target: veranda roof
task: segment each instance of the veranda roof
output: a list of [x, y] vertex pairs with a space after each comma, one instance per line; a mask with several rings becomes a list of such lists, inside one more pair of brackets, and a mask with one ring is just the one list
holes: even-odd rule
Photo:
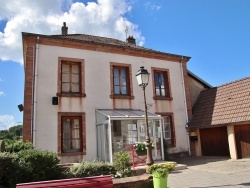
[[[109, 118], [110, 119], [144, 119], [145, 117], [145, 111], [138, 109], [96, 109], [96, 111], [105, 116]], [[161, 117], [160, 115], [149, 112], [147, 112], [148, 118], [151, 119], [160, 119]]]

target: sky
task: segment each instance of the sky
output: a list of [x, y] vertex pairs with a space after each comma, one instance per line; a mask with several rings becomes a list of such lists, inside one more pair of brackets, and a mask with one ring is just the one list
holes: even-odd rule
[[22, 124], [23, 120], [23, 113], [18, 110], [17, 105], [22, 104], [24, 95], [24, 71], [22, 51], [22, 43], [21, 32], [28, 32], [48, 35], [61, 33], [61, 27], [63, 22], [67, 22], [68, 30], [69, 34], [80, 33], [114, 38], [122, 40], [126, 40], [126, 34], [125, 29], [128, 28], [128, 34], [134, 36], [138, 45], [164, 52], [192, 57], [187, 65], [188, 69], [202, 79], [213, 86], [217, 86], [250, 76], [250, 59], [248, 55], [250, 54], [250, 0], [154, 0], [47, 0], [0, 0], [0, 111], [0, 130], [4, 130], [15, 125]]

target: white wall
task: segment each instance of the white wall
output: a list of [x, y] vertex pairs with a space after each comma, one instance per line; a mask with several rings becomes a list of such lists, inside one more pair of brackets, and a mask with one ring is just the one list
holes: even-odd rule
[[[165, 102], [164, 108], [165, 112], [173, 112], [175, 125], [177, 147], [174, 150], [174, 152], [183, 151], [187, 151], [187, 143], [185, 127], [186, 121], [183, 90], [180, 63], [123, 55], [76, 49], [68, 48], [39, 45], [38, 67], [37, 94], [36, 139], [36, 147], [39, 148], [57, 152], [57, 112], [86, 112], [86, 124], [87, 154], [84, 158], [87, 160], [93, 160], [96, 156], [96, 140], [95, 109], [102, 108], [113, 109], [112, 99], [110, 99], [110, 62], [131, 64], [132, 68], [132, 81], [133, 91], [135, 98], [132, 102], [132, 107], [135, 109], [140, 109], [144, 110], [142, 89], [138, 85], [135, 76], [137, 72], [142, 65], [150, 72], [152, 67], [166, 68], [169, 69], [172, 95], [174, 100]], [[56, 95], [57, 91], [58, 73], [58, 57], [77, 58], [85, 60], [85, 88], [86, 98], [82, 98], [82, 104], [81, 106], [77, 98], [63, 98], [61, 104], [57, 106], [51, 104], [51, 98]], [[153, 99], [153, 91], [152, 78], [150, 78], [150, 82], [146, 89], [147, 103], [154, 105], [148, 111], [155, 113], [156, 111], [155, 107], [156, 105]]]

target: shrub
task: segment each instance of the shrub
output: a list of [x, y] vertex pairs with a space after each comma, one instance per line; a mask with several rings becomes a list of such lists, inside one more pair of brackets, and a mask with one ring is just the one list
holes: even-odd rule
[[102, 175], [106, 175], [115, 174], [116, 172], [114, 167], [109, 163], [103, 162], [96, 160], [95, 160], [91, 162], [84, 161], [77, 165], [70, 168], [69, 173], [72, 177], [85, 177]]
[[59, 165], [59, 160], [56, 155], [56, 154], [51, 152], [38, 150], [23, 150], [17, 153], [9, 153], [5, 152], [0, 154], [0, 166], [3, 170], [3, 174], [1, 180], [2, 184], [8, 187], [14, 187], [18, 183], [23, 183], [27, 182], [40, 181], [58, 179], [65, 177], [64, 171]]
[[115, 168], [122, 177], [126, 176], [130, 176], [131, 174], [131, 167], [130, 156], [129, 152], [116, 152], [114, 155], [115, 159], [114, 160], [114, 166]]
[[22, 168], [19, 164], [18, 157], [15, 153], [9, 153], [3, 152], [5, 153], [0, 153], [0, 184], [4, 186], [5, 187], [15, 187], [15, 186], [17, 182], [21, 182], [22, 178], [22, 176], [24, 172]]
[[33, 143], [28, 142], [24, 142], [13, 140], [5, 139], [7, 140], [4, 140], [5, 147], [5, 151], [8, 152], [12, 153], [13, 152], [18, 152], [22, 150], [34, 149], [33, 145], [31, 144]]
[[23, 150], [17, 153], [17, 154], [19, 158], [19, 163], [21, 166], [22, 164], [25, 169], [27, 173], [27, 180], [32, 181], [40, 181], [56, 179], [60, 179], [63, 175], [63, 170], [59, 165], [60, 160], [58, 159], [56, 154], [52, 152], [47, 151], [35, 150]]

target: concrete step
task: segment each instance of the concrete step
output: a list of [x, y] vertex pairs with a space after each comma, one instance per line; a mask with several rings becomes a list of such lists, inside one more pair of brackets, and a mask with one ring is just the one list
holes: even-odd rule
[[177, 164], [174, 169], [174, 171], [182, 170], [187, 169], [187, 165], [183, 164]]

